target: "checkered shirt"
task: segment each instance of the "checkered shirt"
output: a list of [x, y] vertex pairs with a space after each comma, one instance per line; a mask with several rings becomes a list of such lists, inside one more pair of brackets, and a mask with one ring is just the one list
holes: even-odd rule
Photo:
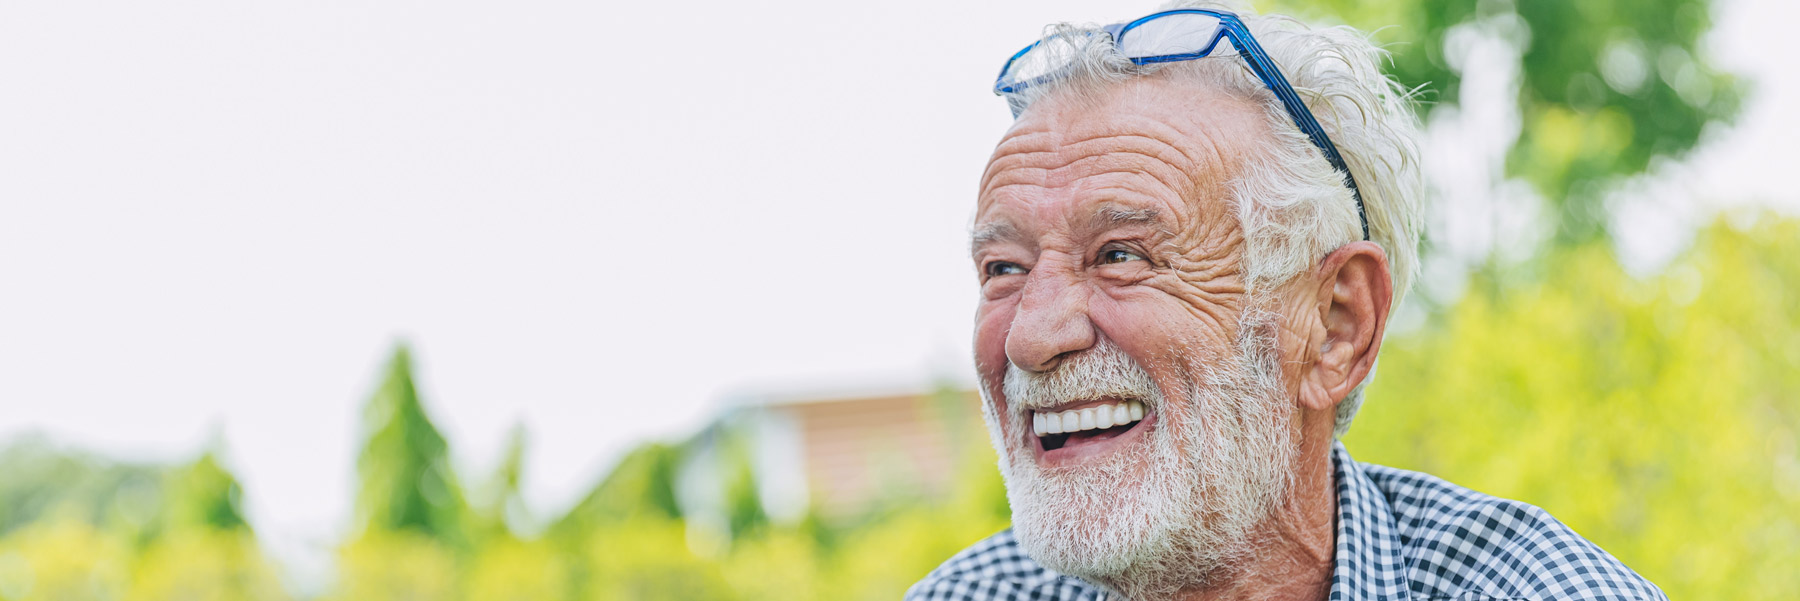
[[[1480, 494], [1425, 474], [1354, 462], [1340, 442], [1331, 453], [1336, 475], [1338, 505], [1335, 560], [1329, 599], [1333, 601], [1426, 599], [1439, 600], [1665, 600], [1661, 590], [1536, 506]], [[907, 601], [1038, 600], [1103, 601], [1111, 596], [1095, 585], [1045, 569], [1026, 555], [1009, 528], [973, 545], [945, 562], [905, 593]]]

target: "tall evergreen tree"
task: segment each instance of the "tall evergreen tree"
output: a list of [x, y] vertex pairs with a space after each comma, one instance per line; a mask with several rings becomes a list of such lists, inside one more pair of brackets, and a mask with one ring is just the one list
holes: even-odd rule
[[463, 543], [467, 510], [463, 494], [457, 482], [450, 461], [446, 441], [425, 412], [414, 383], [412, 363], [408, 349], [403, 344], [395, 349], [384, 379], [364, 409], [365, 442], [358, 458], [359, 485], [356, 504], [358, 528], [416, 532], [448, 543]]

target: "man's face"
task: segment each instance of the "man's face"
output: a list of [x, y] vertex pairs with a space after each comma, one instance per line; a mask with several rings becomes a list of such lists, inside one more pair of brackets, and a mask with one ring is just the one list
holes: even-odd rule
[[1155, 78], [1137, 78], [1094, 104], [1047, 97], [1025, 113], [999, 145], [982, 180], [972, 253], [982, 284], [974, 343], [991, 433], [1001, 455], [1019, 539], [1037, 560], [1059, 571], [1105, 580], [1166, 570], [1210, 570], [1234, 558], [1249, 530], [1279, 501], [1293, 445], [1290, 422], [1294, 409], [1272, 347], [1276, 326], [1268, 299], [1249, 297], [1241, 265], [1242, 239], [1228, 188], [1269, 132], [1257, 107], [1240, 100]]

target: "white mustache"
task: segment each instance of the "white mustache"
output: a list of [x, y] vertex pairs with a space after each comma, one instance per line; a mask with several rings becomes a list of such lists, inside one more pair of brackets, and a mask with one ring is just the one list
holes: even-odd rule
[[1138, 363], [1108, 340], [1102, 338], [1093, 348], [1065, 359], [1056, 369], [1046, 372], [1029, 372], [1009, 363], [1003, 381], [1003, 389], [1008, 405], [1017, 412], [1054, 409], [1071, 403], [1109, 398], [1140, 401], [1153, 408], [1161, 405], [1162, 397], [1152, 378]]

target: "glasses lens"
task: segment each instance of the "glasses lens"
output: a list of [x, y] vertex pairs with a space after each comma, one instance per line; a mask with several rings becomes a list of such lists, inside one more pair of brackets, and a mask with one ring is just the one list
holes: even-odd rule
[[1028, 84], [1038, 83], [1040, 80], [1053, 77], [1065, 70], [1088, 43], [1099, 36], [1080, 34], [1059, 34], [1044, 39], [1013, 62], [1003, 80], [1005, 85]]
[[[1176, 13], [1153, 19], [1123, 33], [1118, 46], [1126, 57], [1135, 59], [1176, 55], [1190, 55], [1206, 49], [1213, 41], [1220, 27], [1219, 19], [1211, 15], [1196, 13]], [[1212, 49], [1208, 56], [1229, 55], [1236, 51], [1230, 43], [1222, 40], [1220, 44]]]

